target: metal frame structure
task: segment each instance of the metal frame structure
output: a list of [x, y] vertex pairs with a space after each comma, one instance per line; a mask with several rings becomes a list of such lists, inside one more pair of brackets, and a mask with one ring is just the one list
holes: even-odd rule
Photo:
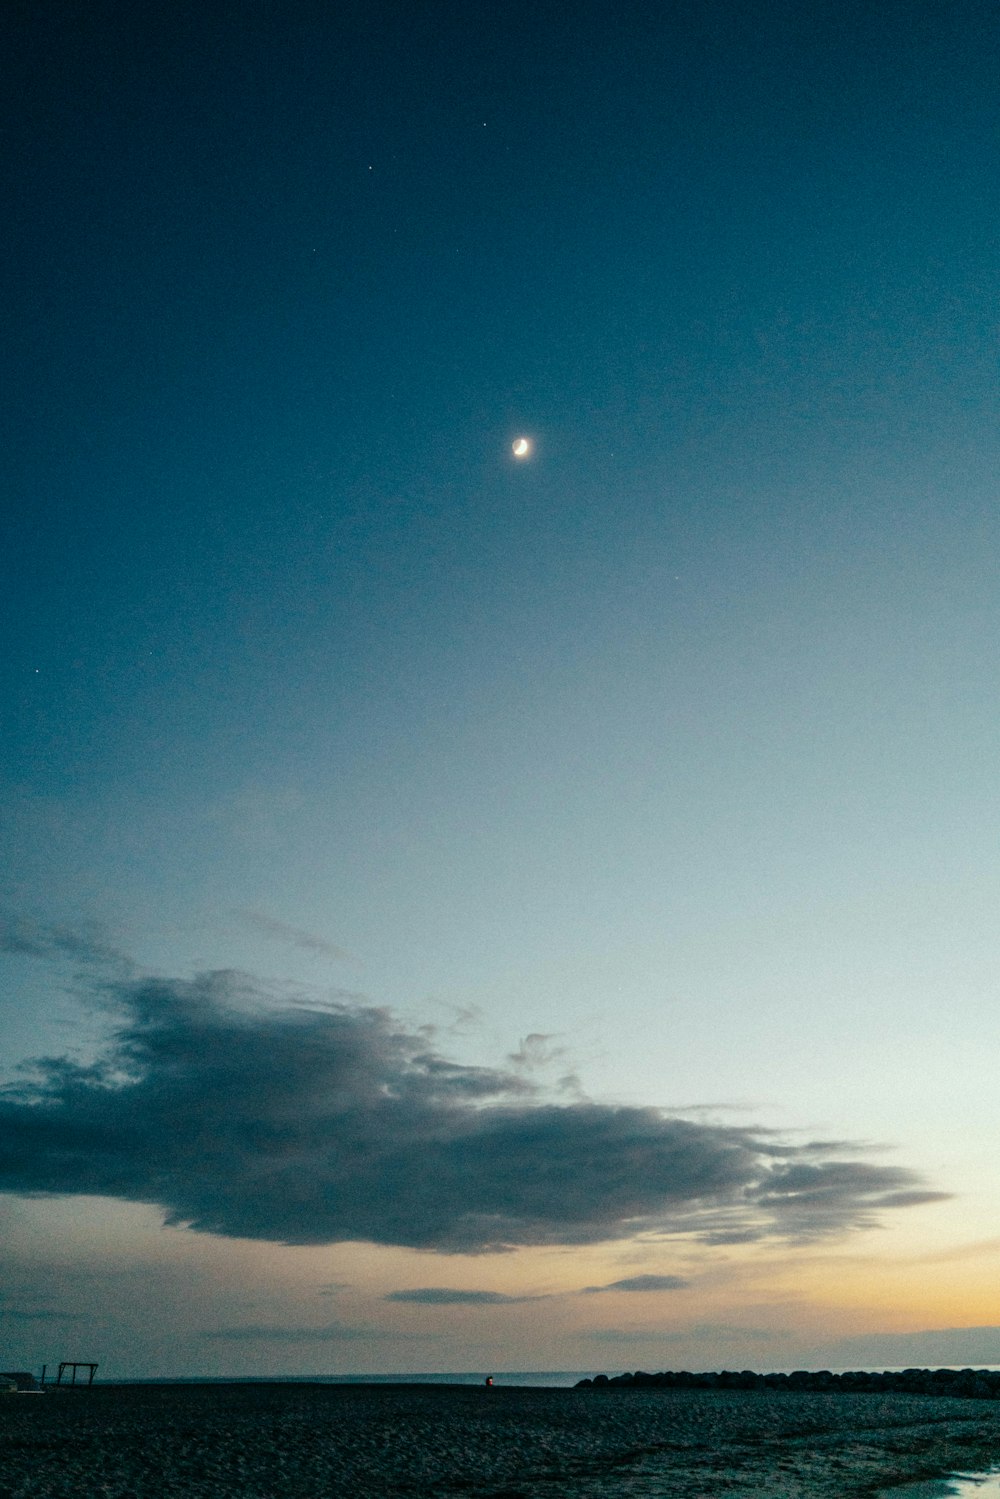
[[56, 1386], [62, 1385], [64, 1370], [72, 1370], [72, 1378], [67, 1383], [73, 1388], [77, 1383], [77, 1369], [85, 1369], [89, 1371], [87, 1383], [88, 1388], [92, 1385], [95, 1372], [98, 1366], [97, 1362], [73, 1361], [64, 1361], [59, 1364]]

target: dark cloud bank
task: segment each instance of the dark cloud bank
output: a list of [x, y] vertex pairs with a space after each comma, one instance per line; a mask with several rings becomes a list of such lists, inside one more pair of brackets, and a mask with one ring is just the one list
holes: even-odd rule
[[22, 1082], [0, 1091], [0, 1190], [21, 1193], [94, 1194], [161, 1205], [167, 1222], [217, 1234], [299, 1244], [356, 1240], [442, 1251], [481, 1252], [523, 1245], [591, 1243], [649, 1231], [692, 1234], [710, 1242], [809, 1237], [873, 1225], [885, 1210], [936, 1199], [909, 1170], [845, 1158], [831, 1145], [792, 1146], [761, 1130], [694, 1122], [651, 1108], [549, 1103], [516, 1073], [452, 1064], [380, 1009], [344, 1004], [282, 1007], [238, 974], [218, 973], [191, 980], [111, 978], [104, 991], [119, 1007], [119, 1025], [103, 1056], [89, 1066], [64, 1058], [39, 1060]]

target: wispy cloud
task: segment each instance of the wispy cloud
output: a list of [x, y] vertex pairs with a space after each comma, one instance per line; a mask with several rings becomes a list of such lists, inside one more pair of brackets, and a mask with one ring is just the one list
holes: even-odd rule
[[836, 1367], [868, 1366], [923, 1366], [1000, 1364], [1000, 1325], [931, 1329], [898, 1333], [879, 1332], [842, 1339], [830, 1345], [824, 1356]]
[[701, 1323], [680, 1328], [660, 1329], [646, 1327], [634, 1328], [594, 1328], [582, 1334], [589, 1339], [603, 1342], [646, 1341], [667, 1345], [704, 1343], [711, 1346], [721, 1341], [758, 1343], [767, 1344], [775, 1341], [779, 1335], [770, 1329], [729, 1324]]
[[203, 1339], [247, 1342], [264, 1341], [290, 1343], [299, 1343], [341, 1341], [365, 1341], [399, 1335], [387, 1333], [376, 1329], [338, 1324], [328, 1324], [321, 1327], [259, 1325], [247, 1325], [204, 1330], [200, 1335]]
[[338, 961], [351, 961], [351, 956], [343, 948], [311, 932], [279, 920], [265, 913], [244, 908], [237, 913], [243, 921], [268, 937], [301, 950], [332, 958]]
[[543, 1068], [565, 1057], [566, 1051], [564, 1047], [552, 1044], [555, 1038], [551, 1034], [541, 1033], [531, 1033], [521, 1039], [517, 1050], [508, 1055], [507, 1060], [514, 1068], [532, 1071]]
[[686, 1288], [691, 1282], [675, 1275], [642, 1274], [601, 1285], [594, 1285], [583, 1288], [582, 1294], [593, 1294], [616, 1291], [629, 1292], [653, 1292], [674, 1291]]
[[58, 1322], [83, 1320], [85, 1314], [46, 1309], [24, 1310], [4, 1306], [0, 1311], [0, 1315], [4, 1319], [15, 1321], [51, 1321]]
[[467, 1290], [431, 1287], [396, 1291], [387, 1294], [383, 1299], [390, 1302], [411, 1303], [440, 1306], [445, 1305], [493, 1305], [516, 1304], [541, 1298], [525, 1296], [514, 1296], [487, 1290]]
[[669, 1335], [655, 1328], [646, 1327], [632, 1328], [602, 1328], [581, 1331], [580, 1335], [591, 1341], [612, 1343], [633, 1342], [645, 1342], [661, 1344], [669, 1340]]
[[760, 1129], [679, 1119], [658, 1108], [550, 1102], [518, 1072], [454, 1063], [434, 1049], [427, 1035], [402, 1027], [386, 1010], [345, 1002], [294, 1005], [243, 975], [217, 971], [191, 980], [163, 977], [100, 979], [101, 994], [114, 1001], [117, 1028], [99, 1058], [85, 1066], [65, 1057], [40, 1059], [20, 1082], [0, 1090], [0, 1191], [102, 1195], [161, 1205], [167, 1222], [211, 1233], [298, 1244], [363, 1241], [455, 1252], [497, 1251], [519, 1245], [582, 1244], [652, 1233], [718, 1239], [809, 1238], [872, 1226], [887, 1211], [940, 1198], [907, 1169], [833, 1157], [816, 1145], [791, 1145]]
[[131, 961], [106, 940], [100, 928], [95, 925], [77, 927], [56, 923], [46, 923], [21, 914], [0, 910], [0, 952], [12, 955], [48, 959], [59, 958], [68, 959], [84, 967], [128, 973], [134, 969]]
[[944, 1263], [982, 1258], [996, 1259], [1000, 1252], [1000, 1238], [990, 1238], [962, 1243], [945, 1249], [919, 1255], [911, 1259], [909, 1263], [922, 1265], [927, 1264]]

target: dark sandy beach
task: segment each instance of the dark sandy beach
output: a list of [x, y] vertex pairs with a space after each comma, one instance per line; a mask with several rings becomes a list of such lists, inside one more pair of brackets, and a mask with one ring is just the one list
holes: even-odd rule
[[914, 1396], [636, 1390], [606, 1391], [423, 1386], [272, 1385], [103, 1386], [73, 1393], [7, 1397], [0, 1401], [0, 1499], [97, 1495], [112, 1499], [191, 1495], [286, 1499], [290, 1496], [491, 1496], [495, 1499], [658, 1495], [687, 1499], [769, 1495], [774, 1499], [851, 1499], [897, 1483], [1000, 1462], [1000, 1413], [995, 1403]]

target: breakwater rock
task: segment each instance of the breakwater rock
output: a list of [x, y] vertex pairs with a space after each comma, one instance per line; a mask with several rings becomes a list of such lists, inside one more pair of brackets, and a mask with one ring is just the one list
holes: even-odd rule
[[829, 1370], [758, 1373], [750, 1370], [709, 1372], [671, 1371], [652, 1373], [641, 1371], [613, 1376], [600, 1374], [577, 1382], [576, 1388], [647, 1388], [721, 1390], [785, 1390], [795, 1392], [864, 1393], [899, 1393], [1000, 1400], [1000, 1370], [967, 1368], [908, 1368], [878, 1372], [865, 1370], [834, 1372]]

